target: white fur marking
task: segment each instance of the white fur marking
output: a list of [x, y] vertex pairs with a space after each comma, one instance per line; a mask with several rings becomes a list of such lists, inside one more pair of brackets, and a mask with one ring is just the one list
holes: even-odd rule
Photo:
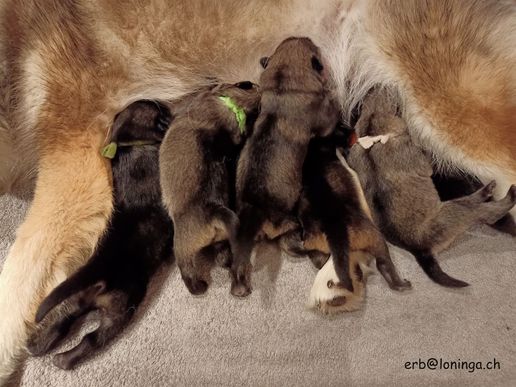
[[357, 174], [349, 165], [338, 149], [336, 152], [337, 157], [341, 163], [342, 166], [351, 174], [352, 178], [360, 203], [362, 209], [369, 218], [372, 219], [372, 215], [361, 186], [359, 178]]
[[[330, 287], [328, 286], [329, 280], [334, 284], [339, 283], [338, 277], [335, 270], [332, 257], [330, 257], [326, 263], [317, 274], [310, 292], [309, 298], [306, 306], [311, 309], [316, 309], [325, 314], [334, 314], [342, 312], [349, 312], [357, 310], [361, 307], [364, 295], [364, 288], [363, 284], [356, 284], [361, 287], [355, 290], [355, 294], [343, 288], [334, 285]], [[346, 301], [343, 305], [337, 306], [333, 306], [328, 303], [337, 297], [345, 297]], [[371, 270], [367, 267], [365, 267], [359, 262], [365, 276]]]
[[361, 137], [356, 141], [365, 149], [369, 149], [375, 144], [379, 142], [382, 144], [386, 144], [390, 137], [389, 133], [385, 135], [373, 136], [367, 136]]

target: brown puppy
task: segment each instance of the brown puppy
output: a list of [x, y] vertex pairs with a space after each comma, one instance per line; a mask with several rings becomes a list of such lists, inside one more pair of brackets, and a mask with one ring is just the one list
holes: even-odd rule
[[234, 260], [232, 268], [233, 277], [232, 294], [241, 297], [246, 296], [251, 293], [250, 275], [251, 269], [250, 258], [256, 239], [264, 236], [273, 239], [299, 226], [293, 215], [294, 207], [298, 201], [302, 186], [302, 168], [310, 139], [314, 136], [325, 136], [335, 127], [339, 113], [326, 87], [326, 81], [320, 51], [309, 38], [289, 38], [281, 43], [270, 58], [262, 58], [261, 63], [264, 68], [260, 81], [262, 91], [261, 110], [250, 138], [244, 147], [238, 163], [237, 178], [237, 203], [240, 225], [238, 229]]
[[250, 129], [258, 113], [260, 97], [258, 88], [250, 82], [240, 82], [235, 85], [225, 84], [203, 90], [185, 97], [171, 107], [175, 118], [163, 142], [160, 153], [161, 182], [164, 202], [173, 220], [175, 229], [174, 242], [175, 255], [184, 282], [191, 293], [196, 295], [204, 293], [207, 289], [209, 264], [216, 260], [221, 264], [227, 266], [231, 260], [231, 252], [228, 240], [233, 240], [238, 223], [237, 215], [230, 209], [233, 205], [231, 192], [234, 186], [234, 178], [237, 156], [246, 133]]
[[516, 201], [516, 186], [511, 187], [504, 199], [492, 201], [493, 191], [496, 185], [494, 181], [469, 195], [442, 203], [431, 177], [433, 173], [431, 157], [427, 154], [411, 139], [406, 122], [396, 114], [398, 99], [382, 89], [375, 89], [363, 100], [361, 116], [355, 127], [359, 136], [358, 143], [352, 147], [347, 162], [358, 174], [375, 222], [389, 242], [401, 247], [412, 253], [423, 270], [435, 282], [446, 287], [463, 287], [469, 284], [450, 276], [441, 269], [435, 255], [444, 250], [456, 239], [475, 224], [484, 223], [493, 224], [503, 217], [513, 208]]
[[[364, 270], [373, 256], [376, 260], [377, 268], [392, 289], [400, 291], [411, 288], [410, 282], [400, 278], [391, 259], [387, 245], [381, 233], [373, 223], [360, 184], [356, 181], [356, 176], [337, 151], [338, 147], [346, 147], [348, 138], [339, 131], [330, 136], [312, 139], [303, 169], [303, 191], [299, 206], [299, 218], [302, 225], [302, 235], [297, 231], [284, 236], [281, 241], [282, 247], [292, 255], [308, 255], [320, 270], [314, 283], [310, 300], [310, 306], [318, 306], [324, 313], [333, 313], [357, 309], [364, 297]], [[342, 266], [348, 267], [346, 273], [352, 286], [348, 285], [342, 277]], [[324, 265], [331, 253], [332, 259]]]

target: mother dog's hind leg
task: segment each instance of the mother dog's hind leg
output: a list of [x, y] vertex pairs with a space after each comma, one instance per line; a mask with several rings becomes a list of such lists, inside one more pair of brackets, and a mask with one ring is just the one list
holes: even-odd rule
[[4, 384], [25, 355], [25, 343], [34, 326], [35, 313], [42, 299], [60, 282], [84, 263], [90, 255], [106, 225], [112, 210], [112, 193], [109, 164], [100, 156], [98, 145], [102, 142], [101, 134], [95, 136], [89, 132], [75, 135], [73, 141], [64, 139], [56, 143], [54, 148], [42, 153], [40, 160], [34, 200], [25, 221], [17, 232], [17, 237], [9, 252], [0, 276], [0, 351], [0, 385]]

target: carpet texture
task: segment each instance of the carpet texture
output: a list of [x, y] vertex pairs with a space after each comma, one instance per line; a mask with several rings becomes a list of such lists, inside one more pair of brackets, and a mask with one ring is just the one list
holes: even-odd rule
[[[132, 325], [108, 348], [73, 371], [61, 371], [52, 365], [50, 356], [29, 359], [21, 382], [24, 387], [60, 386], [291, 386], [343, 385], [348, 386], [461, 386], [516, 386], [516, 240], [484, 226], [472, 230], [440, 257], [443, 269], [473, 286], [460, 290], [450, 290], [432, 284], [408, 253], [392, 247], [393, 258], [403, 277], [411, 280], [414, 290], [401, 294], [391, 291], [379, 274], [369, 277], [366, 303], [361, 311], [330, 318], [305, 310], [305, 303], [316, 272], [308, 260], [279, 257], [272, 245], [261, 248], [256, 263], [253, 294], [246, 300], [235, 300], [229, 293], [230, 282], [227, 272], [217, 269], [213, 274], [213, 282], [206, 296], [194, 298], [185, 289], [175, 265], [163, 271], [153, 282], [151, 291]], [[0, 263], [4, 258], [27, 208], [27, 203], [8, 196], [0, 197]], [[498, 370], [407, 370], [404, 363], [430, 359], [448, 361], [488, 362], [496, 359], [500, 366]]]

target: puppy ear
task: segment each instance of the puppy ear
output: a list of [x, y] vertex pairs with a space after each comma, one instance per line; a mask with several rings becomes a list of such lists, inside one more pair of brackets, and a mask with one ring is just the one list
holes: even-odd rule
[[260, 59], [260, 63], [264, 70], [267, 66], [269, 61], [269, 57], [263, 57]]
[[312, 68], [319, 73], [323, 73], [322, 72], [324, 68], [320, 61], [319, 60], [316, 56], [312, 56], [311, 60]]

